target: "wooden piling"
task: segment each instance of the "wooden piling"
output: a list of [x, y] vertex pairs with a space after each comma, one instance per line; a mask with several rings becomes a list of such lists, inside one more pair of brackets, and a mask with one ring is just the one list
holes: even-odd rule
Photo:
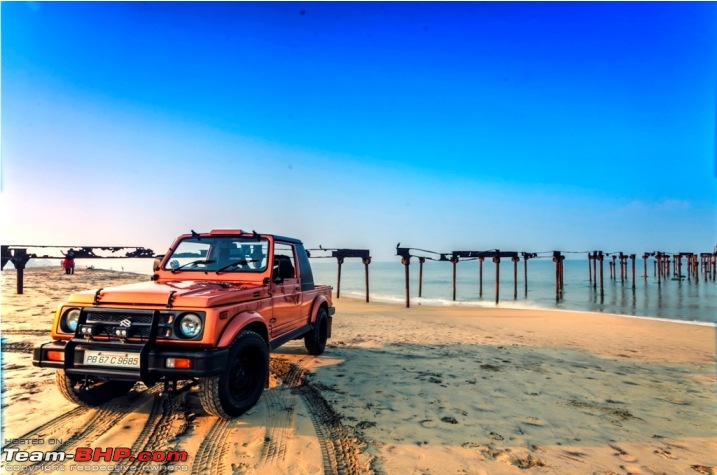
[[598, 255], [598, 259], [600, 263], [600, 292], [601, 296], [604, 296], [603, 274], [603, 259], [604, 259], [602, 251], [599, 251]]
[[635, 265], [636, 255], [632, 254], [629, 256], [631, 260], [632, 274], [632, 290], [634, 291], [636, 287], [635, 278]]
[[611, 270], [611, 278], [612, 280], [616, 280], [617, 276], [616, 261], [617, 257], [616, 255], [612, 255]]
[[662, 265], [662, 258], [661, 253], [656, 253], [655, 259], [656, 258], [655, 264], [657, 280], [658, 282], [658, 287], [661, 283]]
[[562, 295], [562, 269], [561, 271], [563, 257], [560, 251], [553, 251], [553, 261], [556, 265], [556, 276], [555, 280], [556, 290], [556, 302], [560, 302], [559, 301]]
[[337, 299], [340, 298], [341, 278], [341, 274], [342, 266], [344, 259], [342, 258], [337, 258], [338, 269], [337, 286], [337, 296], [336, 294]]
[[478, 262], [479, 260], [479, 298], [482, 298], [483, 284], [483, 265], [484, 259], [483, 257], [479, 257]]
[[12, 251], [12, 257], [11, 261], [16, 269], [17, 273], [16, 292], [18, 294], [24, 294], [24, 270], [27, 263], [34, 255], [28, 255], [26, 249], [22, 248], [17, 248]]
[[673, 259], [674, 265], [676, 265], [675, 277], [679, 279], [680, 283], [682, 279], [682, 256], [678, 254]]
[[518, 299], [517, 298], [517, 263], [519, 262], [519, 258], [517, 257], [512, 257], [511, 259], [514, 265], [514, 274], [513, 272], [514, 280], [514, 300]]
[[[495, 269], [496, 276], [495, 279], [495, 301], [496, 305], [499, 301], [500, 271], [500, 256], [494, 256], [492, 260], [496, 264]], [[495, 251], [498, 252], [500, 251]]]
[[405, 269], [405, 296], [406, 308], [410, 308], [409, 276], [409, 272], [410, 256], [406, 257], [402, 257], [402, 263]]
[[419, 261], [419, 279], [418, 298], [422, 297], [422, 286], [423, 268], [426, 258], [424, 257], [418, 257]]
[[451, 258], [452, 268], [452, 298], [454, 302], [456, 299], [456, 282], [457, 264], [459, 259], [456, 255]]
[[365, 267], [365, 300], [368, 304], [369, 300], [369, 265], [371, 261], [370, 257], [362, 259], [362, 260]]

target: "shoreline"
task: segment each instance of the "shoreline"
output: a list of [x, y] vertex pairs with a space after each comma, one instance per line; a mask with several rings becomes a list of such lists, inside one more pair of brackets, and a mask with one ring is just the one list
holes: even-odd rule
[[[450, 302], [435, 304], [424, 304], [421, 302], [411, 302], [411, 307], [406, 309], [405, 304], [393, 301], [383, 301], [379, 298], [369, 301], [369, 303], [376, 303], [399, 306], [409, 311], [415, 307], [459, 308], [492, 309], [500, 309], [522, 311], [546, 311], [560, 313], [568, 313], [592, 315], [602, 315], [609, 316], [651, 320], [659, 322], [664, 322], [685, 324], [703, 326], [717, 328], [717, 323], [692, 320], [684, 320], [650, 316], [634, 315], [615, 313], [585, 310], [577, 310], [561, 308], [551, 308], [537, 305], [506, 305], [486, 303], [484, 304], [474, 301]], [[365, 303], [365, 298], [349, 295], [340, 297], [356, 301]]]
[[[502, 301], [497, 304], [486, 301], [451, 301], [443, 299], [433, 299], [422, 297], [412, 297], [411, 306], [408, 311], [415, 307], [458, 308], [469, 308], [491, 310], [496, 310], [500, 309], [522, 311], [547, 311], [561, 313], [570, 313], [590, 315], [600, 315], [630, 318], [660, 322], [676, 323], [717, 328], [717, 322], [694, 320], [688, 320], [664, 317], [659, 317], [647, 315], [633, 315], [625, 313], [619, 313], [549, 307], [535, 303], [528, 304], [524, 303], [516, 303], [509, 300]], [[406, 309], [405, 302], [396, 297], [370, 295], [370, 303], [377, 303], [396, 306]], [[101, 268], [85, 267], [80, 269], [84, 271], [100, 271], [137, 276], [151, 277], [151, 273], [147, 273]], [[345, 291], [343, 297], [349, 299], [365, 303], [365, 294], [361, 296], [359, 291]], [[27, 267], [25, 270], [31, 269], [51, 270], [56, 268], [53, 266]], [[10, 264], [2, 272], [12, 271], [17, 272]], [[334, 300], [342, 300], [336, 298], [336, 291], [334, 286], [330, 284], [333, 289]], [[420, 298], [426, 301], [413, 301]], [[431, 304], [430, 300], [439, 301]]]

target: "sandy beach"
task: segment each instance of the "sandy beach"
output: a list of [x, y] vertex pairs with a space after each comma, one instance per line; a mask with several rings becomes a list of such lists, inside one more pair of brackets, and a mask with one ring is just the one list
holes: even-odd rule
[[[715, 327], [579, 312], [456, 307], [400, 306], [337, 298], [332, 340], [319, 358], [307, 355], [300, 341], [291, 342], [272, 354], [270, 386], [254, 408], [237, 420], [226, 421], [204, 414], [193, 390], [169, 399], [159, 397], [160, 387], [147, 388], [139, 383], [131, 393], [95, 409], [79, 408], [65, 401], [54, 386], [54, 371], [31, 366], [31, 346], [47, 340], [55, 307], [74, 291], [146, 280], [148, 276], [78, 267], [75, 275], [65, 275], [60, 268], [26, 268], [24, 294], [16, 295], [16, 271], [8, 264], [2, 274], [2, 436], [4, 449], [74, 451], [79, 447], [126, 447], [132, 450], [187, 450], [189, 459], [172, 467], [152, 462], [124, 466], [66, 461], [54, 464], [59, 473], [94, 464], [100, 473], [155, 472], [261, 474], [515, 474], [519, 473], [582, 474], [717, 474], [717, 378], [715, 370]], [[25, 472], [37, 462], [8, 462], [2, 458], [4, 472]]]

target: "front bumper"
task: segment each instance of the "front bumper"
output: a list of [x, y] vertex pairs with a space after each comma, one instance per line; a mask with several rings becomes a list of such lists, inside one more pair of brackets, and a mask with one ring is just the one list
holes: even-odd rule
[[[178, 380], [219, 375], [226, 367], [228, 348], [192, 350], [181, 349], [147, 348], [142, 345], [125, 344], [118, 342], [84, 342], [80, 343], [61, 341], [54, 341], [36, 346], [33, 350], [33, 366], [62, 369], [69, 375], [83, 376], [88, 375], [102, 379], [140, 381], [150, 386], [161, 379], [170, 380]], [[84, 364], [85, 350], [119, 352], [138, 356], [140, 360], [139, 368], [131, 368], [89, 365]], [[190, 367], [185, 369], [167, 367], [167, 358], [190, 359]], [[61, 352], [64, 356], [64, 361], [51, 360], [48, 356], [49, 351]]]

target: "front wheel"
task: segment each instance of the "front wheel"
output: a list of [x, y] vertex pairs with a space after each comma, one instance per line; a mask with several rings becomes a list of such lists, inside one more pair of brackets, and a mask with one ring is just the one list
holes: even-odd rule
[[64, 370], [56, 370], [56, 385], [61, 394], [69, 401], [80, 406], [91, 407], [97, 406], [114, 398], [127, 394], [134, 386], [136, 382], [128, 381], [109, 381], [101, 382], [90, 376], [87, 377], [67, 375]]
[[255, 405], [262, 393], [268, 379], [269, 365], [269, 352], [265, 341], [255, 332], [248, 330], [244, 330], [235, 338], [230, 347], [225, 371], [218, 376], [202, 378], [200, 381], [199, 398], [203, 408], [209, 414], [229, 419], [239, 416]]
[[319, 355], [323, 353], [325, 349], [328, 336], [328, 328], [329, 322], [326, 309], [322, 307], [319, 309], [313, 329], [306, 334], [304, 338], [305, 345], [307, 352], [311, 355]]

